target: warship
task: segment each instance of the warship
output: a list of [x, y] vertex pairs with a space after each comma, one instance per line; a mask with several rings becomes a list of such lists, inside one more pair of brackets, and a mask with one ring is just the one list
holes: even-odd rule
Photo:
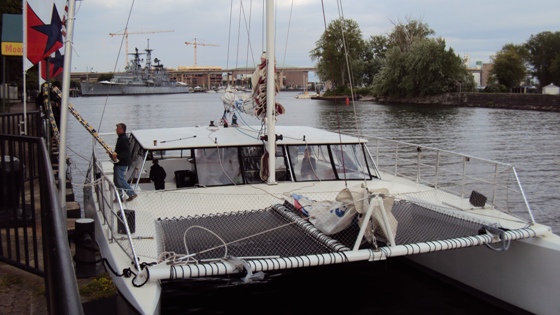
[[126, 65], [124, 73], [115, 73], [114, 77], [109, 81], [87, 82], [81, 82], [81, 90], [82, 96], [132, 95], [167, 94], [188, 93], [193, 90], [184, 83], [169, 78], [168, 73], [157, 57], [154, 61], [152, 65], [151, 52], [154, 50], [149, 48], [145, 49], [146, 59], [144, 67], [142, 67], [142, 61], [141, 56], [145, 53], [140, 53], [137, 47], [135, 52], [131, 54], [135, 57]]

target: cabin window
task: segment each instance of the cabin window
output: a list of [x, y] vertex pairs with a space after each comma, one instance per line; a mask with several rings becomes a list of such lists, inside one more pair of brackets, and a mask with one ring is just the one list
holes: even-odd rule
[[331, 145], [333, 160], [337, 174], [340, 179], [370, 179], [371, 177], [365, 159], [364, 153], [360, 144], [346, 144], [342, 145]]
[[290, 146], [288, 150], [292, 167], [297, 181], [326, 180], [335, 180], [336, 178], [329, 153], [328, 146], [324, 145], [310, 145], [308, 146]]
[[196, 172], [198, 177], [198, 183], [203, 186], [211, 186], [237, 184], [243, 184], [241, 174], [237, 148], [233, 147], [224, 147], [222, 148], [215, 148], [195, 149]]
[[131, 151], [131, 160], [132, 166], [128, 168], [126, 175], [125, 173], [125, 178], [129, 179], [130, 178], [136, 178], [140, 175], [139, 171], [142, 165], [144, 159], [145, 151], [138, 143], [135, 138], [129, 136], [129, 143]]
[[131, 157], [133, 160], [137, 157], [140, 156], [142, 159], [144, 156], [144, 152], [143, 148], [139, 145], [135, 138], [131, 137], [129, 137], [129, 143], [131, 151]]
[[[262, 161], [265, 150], [264, 146], [253, 146], [249, 147], [241, 147], [242, 165], [242, 169], [243, 175], [247, 183], [251, 184], [265, 182], [261, 177], [261, 170], [264, 176], [267, 170], [266, 162], [262, 166]], [[277, 146], [275, 154], [275, 177], [276, 181], [291, 181], [291, 177], [288, 170], [286, 154], [282, 146]]]
[[148, 160], [151, 160], [155, 158], [158, 159], [182, 158], [192, 158], [192, 149], [178, 149], [174, 150], [166, 150], [150, 151], [150, 154], [148, 154]]
[[241, 147], [242, 165], [242, 169], [243, 175], [247, 183], [251, 184], [256, 183], [261, 183], [260, 172], [261, 158], [264, 154], [264, 150], [263, 146], [254, 146], [250, 147]]
[[275, 159], [275, 180], [278, 181], [291, 181], [291, 178], [290, 173], [288, 170], [287, 163], [287, 155], [284, 151], [284, 146], [277, 146], [276, 148]]

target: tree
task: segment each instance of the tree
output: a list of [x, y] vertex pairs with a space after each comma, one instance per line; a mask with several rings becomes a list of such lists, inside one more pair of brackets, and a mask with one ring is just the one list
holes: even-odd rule
[[407, 91], [402, 88], [401, 84], [402, 80], [406, 73], [406, 70], [404, 66], [406, 55], [397, 47], [393, 47], [387, 51], [386, 57], [380, 70], [375, 76], [373, 82], [373, 89], [376, 94], [387, 96], [395, 96], [406, 95]]
[[[21, 14], [22, 12], [22, 0], [5, 0], [1, 1], [3, 2], [2, 6], [0, 9], [0, 13]], [[1, 21], [1, 17], [0, 15], [0, 19]]]
[[[346, 86], [349, 82], [349, 72], [351, 75], [352, 80], [355, 85], [362, 83], [362, 74], [361, 70], [364, 66], [364, 49], [365, 45], [363, 40], [361, 31], [356, 21], [348, 19], [340, 19], [332, 21], [328, 26], [327, 29], [316, 43], [316, 47], [310, 52], [310, 56], [313, 61], [317, 61], [317, 75], [323, 81], [327, 81], [331, 80], [335, 86]], [[348, 69], [348, 63], [352, 63], [352, 68]]]
[[100, 74], [97, 79], [98, 82], [105, 81], [110, 81], [113, 77], [113, 73], [103, 73], [105, 74]]
[[451, 48], [447, 49], [445, 40], [440, 38], [428, 38], [433, 32], [426, 24], [416, 21], [408, 20], [409, 25], [398, 24], [388, 38], [389, 49], [386, 53], [381, 70], [375, 75], [373, 83], [374, 92], [378, 95], [391, 96], [418, 96], [431, 95], [455, 91], [473, 89], [474, 81], [461, 59]]
[[527, 70], [525, 66], [524, 61], [527, 55], [527, 49], [521, 45], [508, 44], [503, 46], [502, 50], [498, 51], [492, 59], [493, 63], [493, 67], [489, 74], [495, 78], [498, 83], [506, 87], [510, 92], [513, 87], [519, 86], [524, 80], [526, 76]]
[[532, 67], [531, 73], [536, 77], [542, 86], [552, 83], [560, 84], [560, 70], [558, 65], [560, 64], [560, 32], [552, 32], [546, 31], [535, 35], [531, 35], [530, 39], [525, 44], [525, 46], [528, 51], [528, 59], [529, 63]]
[[374, 76], [381, 70], [386, 54], [388, 47], [388, 38], [385, 36], [376, 35], [378, 36], [371, 36], [369, 40], [365, 42], [365, 50], [363, 56], [362, 79], [364, 84], [371, 86], [373, 83]]
[[432, 95], [449, 92], [459, 91], [459, 89], [472, 87], [472, 77], [468, 72], [461, 59], [452, 48], [446, 49], [446, 43], [444, 39], [439, 38], [437, 39], [426, 39], [417, 41], [411, 46], [406, 59], [406, 66], [408, 74], [405, 78], [402, 83], [406, 88], [409, 95]]
[[407, 52], [414, 43], [420, 40], [426, 39], [429, 36], [436, 34], [429, 26], [428, 24], [424, 23], [420, 20], [414, 20], [407, 16], [406, 21], [406, 25], [399, 21], [398, 23], [393, 23], [394, 27], [393, 31], [389, 34], [388, 39], [388, 47], [397, 47], [403, 52]]

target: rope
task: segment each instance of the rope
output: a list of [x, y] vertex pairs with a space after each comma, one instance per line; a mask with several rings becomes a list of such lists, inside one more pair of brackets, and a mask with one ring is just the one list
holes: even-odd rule
[[[228, 36], [228, 42], [226, 60], [226, 69], [229, 69], [229, 58], [231, 39], [231, 28], [233, 9], [233, 1], [235, 0], [231, 0], [230, 3], [230, 15], [229, 19]], [[229, 78], [229, 73], [228, 75], [228, 80]]]
[[[117, 68], [119, 60], [122, 50], [128, 31], [128, 26], [131, 18], [132, 12], [135, 2], [135, 0], [132, 0], [128, 16], [126, 22], [118, 52], [117, 57], [114, 64], [113, 73], [116, 73]], [[109, 96], [107, 95], [105, 99], [105, 101], [101, 115], [99, 123], [98, 130], [100, 129], [104, 118], [104, 116], [108, 103]]]
[[291, 20], [293, 11], [293, 3], [294, 1], [292, 0], [291, 3], [290, 12], [289, 16], [287, 32], [286, 37], [286, 42], [284, 52], [284, 56], [282, 64], [285, 69], [286, 66], [285, 61], [287, 53], [288, 42], [290, 29], [291, 24]]
[[[68, 105], [68, 111], [77, 119], [80, 124], [86, 128], [86, 129], [94, 138], [105, 150], [110, 157], [113, 153], [113, 151], [105, 141], [101, 138], [96, 130], [83, 118], [73, 106], [70, 102]], [[52, 91], [56, 93], [61, 99], [62, 93], [57, 86], [52, 87]], [[114, 163], [118, 163], [118, 160], [115, 160]]]

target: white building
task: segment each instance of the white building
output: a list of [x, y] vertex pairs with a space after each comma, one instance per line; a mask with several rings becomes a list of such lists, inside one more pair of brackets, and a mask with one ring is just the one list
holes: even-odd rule
[[557, 86], [552, 83], [550, 83], [550, 84], [542, 88], [542, 92], [543, 94], [558, 95], [560, 94], [560, 87]]

